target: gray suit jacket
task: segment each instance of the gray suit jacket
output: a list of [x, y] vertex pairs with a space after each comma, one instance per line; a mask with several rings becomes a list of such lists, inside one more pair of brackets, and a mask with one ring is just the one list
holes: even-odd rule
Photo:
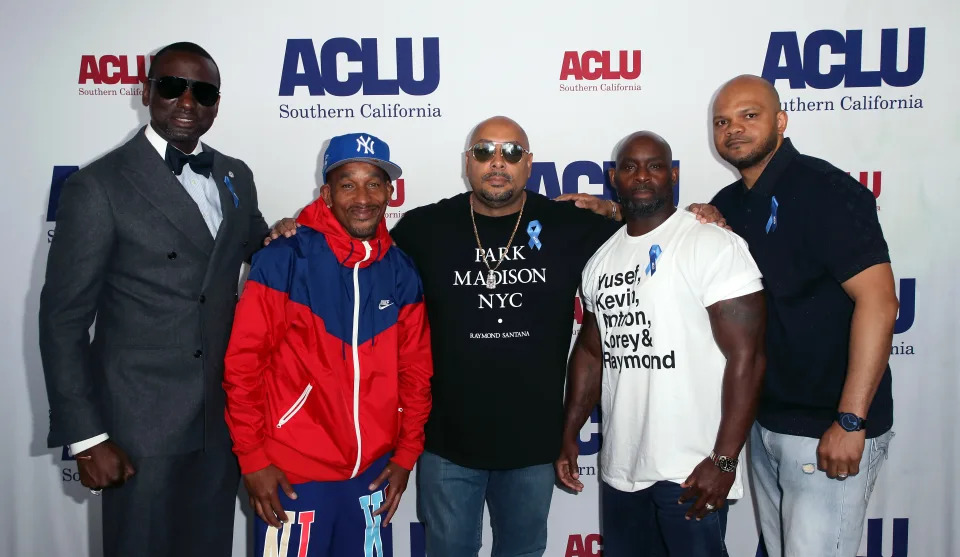
[[[261, 244], [269, 229], [260, 212], [252, 172], [243, 162], [214, 151], [213, 177], [220, 190], [223, 219], [216, 239], [212, 238], [198, 208], [141, 130], [133, 139], [72, 175], [63, 186], [40, 305], [40, 346], [50, 408], [49, 447], [77, 442], [105, 432], [132, 456], [168, 455], [231, 444], [224, 419], [223, 360], [232, 324], [241, 265]], [[240, 205], [236, 206], [223, 178], [229, 175]], [[95, 331], [92, 342], [88, 331], [95, 320]]]

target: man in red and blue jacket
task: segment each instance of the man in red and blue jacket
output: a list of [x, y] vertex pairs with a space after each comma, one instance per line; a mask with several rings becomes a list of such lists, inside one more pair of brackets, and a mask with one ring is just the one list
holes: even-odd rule
[[239, 302], [225, 363], [226, 417], [251, 504], [256, 512], [256, 556], [305, 557], [391, 556], [393, 548], [388, 526], [424, 444], [424, 425], [431, 407], [430, 381], [432, 368], [429, 334], [421, 281], [410, 258], [392, 244], [383, 217], [401, 169], [389, 160], [388, 144], [366, 133], [333, 137], [325, 154], [321, 197], [301, 211], [297, 235], [276, 240], [254, 256], [252, 268]]

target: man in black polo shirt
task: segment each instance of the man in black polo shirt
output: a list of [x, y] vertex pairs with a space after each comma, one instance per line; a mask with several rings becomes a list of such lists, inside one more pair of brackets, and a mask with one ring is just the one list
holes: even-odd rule
[[723, 86], [713, 104], [713, 133], [717, 153], [740, 171], [742, 179], [718, 192], [712, 202], [724, 215], [732, 229], [746, 240], [762, 273], [768, 297], [767, 364], [766, 379], [751, 439], [751, 462], [762, 531], [769, 557], [809, 555], [855, 556], [858, 549], [868, 500], [891, 438], [892, 414], [891, 377], [888, 361], [898, 306], [887, 247], [880, 227], [872, 194], [841, 170], [824, 161], [799, 154], [784, 134], [788, 118], [771, 83], [755, 76], [739, 76]]

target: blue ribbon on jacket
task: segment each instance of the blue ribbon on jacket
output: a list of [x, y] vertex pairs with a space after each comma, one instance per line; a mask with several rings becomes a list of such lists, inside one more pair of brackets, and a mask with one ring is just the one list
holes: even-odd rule
[[229, 176], [224, 176], [224, 182], [227, 188], [232, 196], [235, 208], [239, 208], [239, 199], [235, 191]]

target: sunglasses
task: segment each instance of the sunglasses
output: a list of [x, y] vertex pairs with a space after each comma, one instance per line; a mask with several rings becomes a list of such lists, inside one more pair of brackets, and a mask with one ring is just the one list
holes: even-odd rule
[[165, 76], [158, 78], [150, 78], [149, 81], [154, 82], [156, 91], [163, 98], [169, 100], [179, 98], [189, 87], [195, 100], [202, 105], [207, 107], [212, 106], [216, 103], [220, 96], [219, 87], [211, 83], [173, 76]]
[[501, 155], [506, 162], [513, 164], [519, 163], [525, 153], [531, 153], [526, 149], [517, 143], [509, 142], [504, 142], [500, 143], [489, 141], [477, 143], [469, 149], [476, 161], [483, 163], [490, 160], [495, 156], [498, 144], [500, 148]]

